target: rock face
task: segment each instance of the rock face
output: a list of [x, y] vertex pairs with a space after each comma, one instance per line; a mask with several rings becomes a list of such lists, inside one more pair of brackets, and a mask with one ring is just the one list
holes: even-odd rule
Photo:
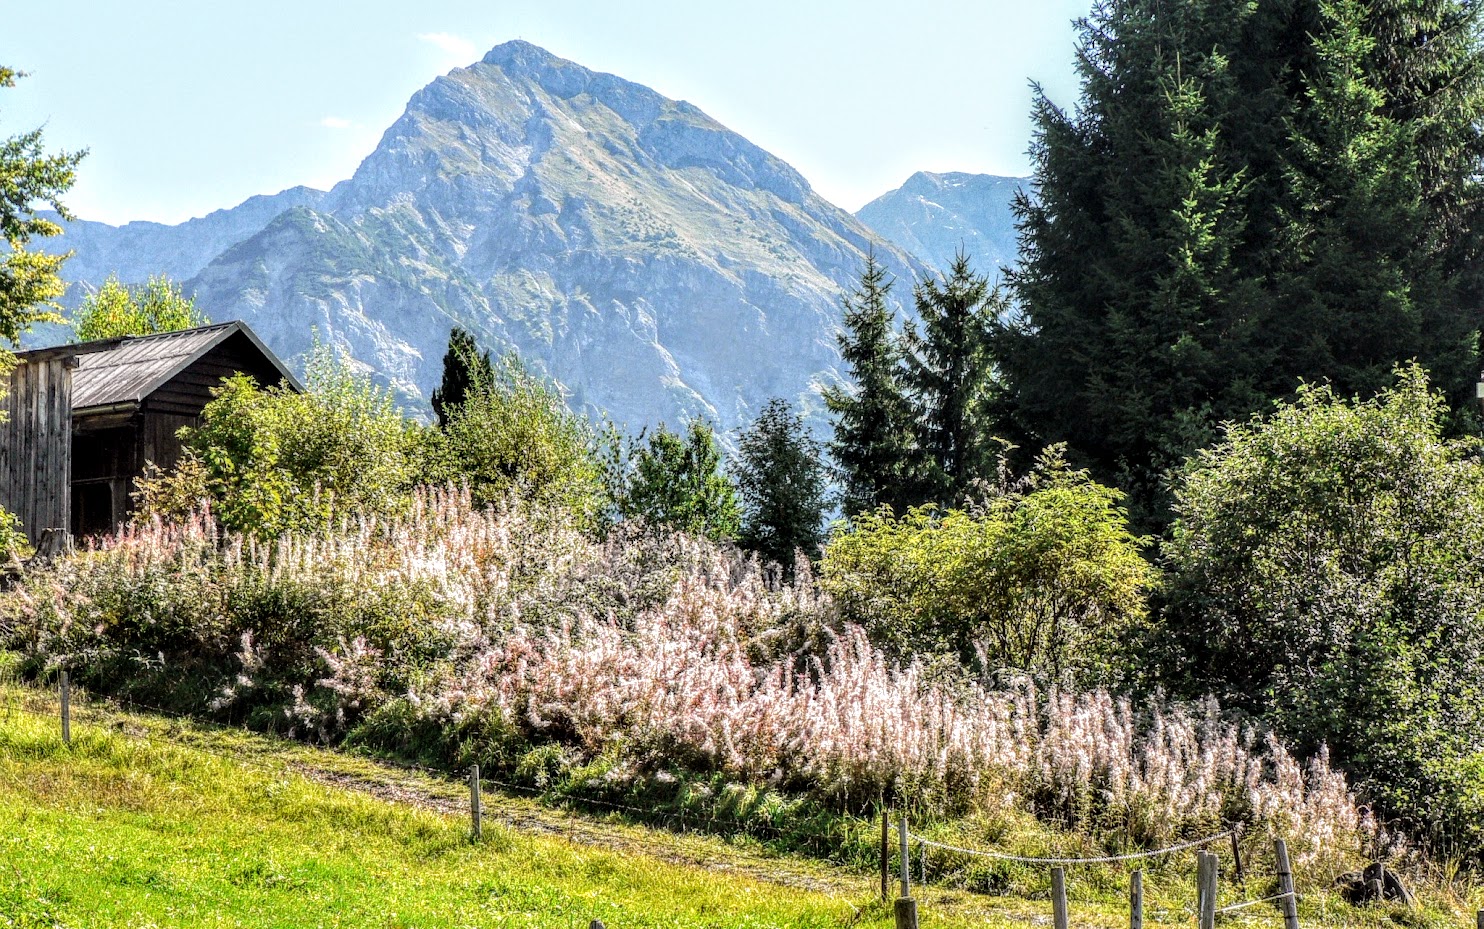
[[[572, 404], [631, 426], [705, 416], [727, 430], [747, 421], [771, 395], [800, 400], [817, 410], [817, 388], [838, 376], [835, 338], [841, 289], [855, 281], [874, 235], [863, 223], [817, 196], [795, 170], [691, 106], [615, 76], [593, 72], [523, 42], [511, 42], [420, 90], [353, 177], [326, 193], [297, 189], [177, 226], [148, 229], [175, 263], [146, 262], [155, 245], [126, 238], [137, 228], [74, 224], [60, 245], [79, 251], [67, 273], [93, 281], [114, 270], [127, 280], [161, 269], [181, 278], [213, 320], [244, 319], [284, 358], [298, 358], [318, 336], [346, 348], [423, 411], [439, 377], [449, 329], [462, 324], [489, 348], [511, 348], [568, 387]], [[891, 272], [908, 279], [926, 269], [890, 244], [874, 241]]]
[[1014, 265], [1019, 245], [1011, 206], [1015, 193], [1027, 184], [1027, 179], [975, 174], [917, 172], [901, 187], [866, 204], [855, 216], [886, 238], [929, 266], [939, 270], [946, 269], [962, 247], [976, 270], [995, 277], [1001, 267]]

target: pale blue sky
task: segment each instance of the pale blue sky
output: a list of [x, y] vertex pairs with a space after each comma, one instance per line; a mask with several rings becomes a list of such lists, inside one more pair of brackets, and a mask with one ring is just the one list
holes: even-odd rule
[[918, 0], [912, 3], [765, 0], [723, 5], [665, 0], [363, 0], [353, 3], [277, 0], [231, 3], [96, 0], [35, 3], [0, 0], [0, 62], [32, 73], [16, 89], [0, 92], [0, 137], [44, 123], [49, 148], [90, 148], [67, 204], [81, 217], [118, 223], [136, 218], [174, 222], [300, 183], [325, 188], [350, 175], [417, 89], [453, 67], [471, 63], [496, 44], [519, 37], [596, 70], [609, 71], [692, 103], [798, 168], [823, 195], [852, 211], [920, 169], [1026, 174], [1031, 78], [1041, 81], [1059, 102], [1072, 101], [1073, 19], [1088, 11], [1092, 0]]

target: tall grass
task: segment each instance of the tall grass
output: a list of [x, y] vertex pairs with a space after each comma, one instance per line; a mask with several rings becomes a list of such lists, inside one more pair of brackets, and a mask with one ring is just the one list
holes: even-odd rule
[[1323, 753], [1302, 763], [1261, 730], [1229, 721], [1212, 700], [1189, 707], [1154, 699], [1138, 704], [1103, 691], [1040, 690], [1026, 681], [1000, 690], [924, 662], [895, 665], [857, 627], [842, 623], [804, 570], [792, 585], [780, 585], [752, 559], [702, 540], [623, 530], [596, 542], [567, 526], [560, 513], [514, 505], [481, 510], [459, 491], [426, 490], [403, 518], [347, 521], [334, 532], [262, 542], [218, 531], [207, 512], [179, 524], [138, 524], [26, 581], [5, 607], [5, 639], [26, 652], [31, 669], [64, 664], [96, 688], [172, 701], [172, 706], [333, 741], [355, 733], [431, 744], [450, 757], [474, 750], [518, 770], [533, 752], [568, 765], [603, 761], [607, 778], [634, 780], [688, 772], [798, 794], [844, 810], [860, 809], [885, 793], [935, 815], [1022, 809], [1095, 834], [1113, 830], [1137, 843], [1157, 843], [1236, 820], [1265, 824], [1307, 848], [1354, 844], [1370, 824]]

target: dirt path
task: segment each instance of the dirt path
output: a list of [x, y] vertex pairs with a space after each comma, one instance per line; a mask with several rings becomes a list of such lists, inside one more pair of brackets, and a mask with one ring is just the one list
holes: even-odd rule
[[[577, 844], [625, 854], [640, 854], [675, 864], [696, 866], [784, 886], [853, 899], [869, 897], [875, 885], [860, 875], [827, 864], [802, 861], [733, 845], [718, 836], [684, 835], [622, 823], [608, 822], [575, 812], [550, 808], [529, 800], [493, 791], [482, 794], [483, 820], [517, 831], [564, 838]], [[469, 816], [469, 800], [462, 788], [431, 776], [367, 762], [358, 763], [356, 773], [328, 769], [296, 760], [288, 765], [295, 773], [321, 784], [368, 794], [384, 801], [413, 806], [446, 815]]]

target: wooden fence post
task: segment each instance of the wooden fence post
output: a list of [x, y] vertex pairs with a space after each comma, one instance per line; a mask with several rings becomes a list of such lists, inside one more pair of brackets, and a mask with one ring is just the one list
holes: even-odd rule
[[889, 892], [889, 840], [888, 809], [883, 800], [881, 807], [880, 869], [881, 897], [883, 904], [890, 899]]
[[1279, 883], [1279, 892], [1285, 895], [1280, 903], [1284, 919], [1285, 929], [1299, 929], [1295, 891], [1295, 885], [1285, 841], [1277, 838], [1274, 844]]
[[1233, 873], [1238, 885], [1244, 894], [1246, 890], [1244, 870], [1241, 855], [1240, 843], [1241, 829], [1240, 825], [1233, 828], [1230, 837], [1234, 867]]
[[910, 878], [910, 855], [908, 837], [908, 823], [904, 813], [900, 818], [898, 823], [900, 878], [900, 899], [911, 899]]
[[1198, 853], [1197, 887], [1198, 891], [1198, 929], [1214, 929], [1218, 880], [1218, 866], [1216, 854], [1203, 851]]
[[1054, 929], [1069, 929], [1069, 918], [1066, 892], [1064, 867], [1052, 867], [1051, 876], [1051, 890], [1053, 909], [1053, 917]]
[[481, 799], [479, 766], [475, 764], [471, 769], [469, 778], [470, 790], [472, 837], [475, 842], [482, 841], [482, 803]]
[[918, 929], [917, 902], [911, 897], [910, 876], [910, 856], [908, 822], [904, 812], [898, 822], [900, 873], [900, 896], [894, 903], [893, 909], [895, 929]]
[[1130, 929], [1143, 929], [1143, 894], [1142, 879], [1143, 873], [1141, 869], [1136, 869], [1131, 872], [1130, 895]]
[[60, 673], [59, 687], [60, 691], [61, 715], [61, 725], [64, 744], [70, 745], [70, 690], [68, 672], [63, 669]]

